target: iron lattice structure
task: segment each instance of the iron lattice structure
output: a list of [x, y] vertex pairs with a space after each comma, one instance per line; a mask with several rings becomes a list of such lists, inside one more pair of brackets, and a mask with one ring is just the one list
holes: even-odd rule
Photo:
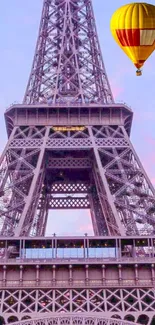
[[5, 114], [9, 139], [7, 146], [1, 158], [0, 208], [1, 222], [1, 235], [20, 235], [44, 236], [47, 222], [47, 218], [49, 209], [74, 208], [90, 208], [95, 235], [122, 235], [153, 234], [155, 226], [155, 191], [146, 174], [132, 146], [128, 136], [130, 132], [132, 117], [132, 111], [125, 105], [117, 105], [113, 103], [113, 99], [103, 62], [96, 30], [91, 0], [49, 0], [44, 2], [39, 35], [31, 73], [23, 104], [11, 107]]
[[[154, 190], [132, 146], [124, 126], [100, 126], [96, 125], [84, 127], [84, 131], [56, 131], [55, 127], [45, 126], [14, 126], [6, 148], [1, 158], [1, 235], [20, 236], [24, 235], [39, 236], [44, 236], [47, 222], [48, 213], [49, 209], [86, 209], [91, 209], [92, 221], [95, 235], [141, 235], [154, 234], [155, 220], [155, 203]], [[25, 106], [24, 109], [36, 119], [38, 114], [42, 116], [42, 106], [36, 113], [31, 106]], [[20, 109], [13, 106], [14, 116], [18, 113], [20, 121]], [[21, 118], [23, 121], [23, 107], [21, 109]], [[46, 120], [50, 123], [50, 113]], [[61, 121], [61, 110], [58, 115]], [[87, 110], [93, 115], [91, 108]], [[104, 110], [104, 105], [101, 109], [101, 114]], [[62, 120], [64, 109], [62, 107]], [[52, 109], [51, 115], [55, 115]], [[84, 121], [83, 115], [80, 120]], [[108, 106], [107, 113], [110, 114]], [[11, 113], [6, 112], [6, 116]]]
[[34, 104], [48, 100], [51, 103], [77, 102], [85, 104], [89, 102], [104, 103], [113, 103], [113, 98], [104, 66], [97, 34], [91, 0], [72, 0], [60, 0], [54, 1], [48, 0], [44, 2], [39, 34], [32, 69], [26, 92], [24, 99], [24, 103], [30, 104]]
[[[1, 313], [6, 322], [39, 317], [41, 313], [55, 313], [56, 319], [35, 320], [39, 323], [62, 324], [61, 312], [66, 314], [63, 324], [69, 323], [77, 324], [127, 324], [127, 320], [142, 322], [146, 325], [154, 325], [155, 303], [154, 235], [155, 229], [155, 191], [130, 141], [130, 135], [133, 113], [127, 105], [114, 103], [103, 61], [97, 34], [91, 0], [44, 0], [42, 16], [37, 44], [31, 72], [23, 103], [9, 107], [5, 114], [8, 137], [8, 141], [0, 159], [0, 287]], [[90, 209], [95, 238], [93, 243], [88, 237], [81, 239], [67, 238], [62, 241], [57, 236], [42, 243], [46, 232], [49, 209]], [[74, 254], [66, 259], [58, 254], [59, 247], [77, 248], [82, 255]], [[91, 311], [114, 320], [100, 319], [93, 315], [89, 318]], [[98, 251], [94, 261], [91, 254], [92, 247], [100, 248], [102, 252]], [[43, 260], [45, 246], [51, 255]], [[82, 313], [81, 317], [73, 317], [72, 312]], [[109, 246], [110, 251], [115, 252], [113, 257], [107, 250]], [[42, 254], [36, 256], [35, 249]], [[141, 254], [144, 258], [139, 261]], [[32, 324], [28, 319], [27, 324]]]

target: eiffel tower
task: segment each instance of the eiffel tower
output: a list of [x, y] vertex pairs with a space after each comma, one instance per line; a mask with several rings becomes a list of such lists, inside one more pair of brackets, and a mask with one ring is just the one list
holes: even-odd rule
[[[130, 134], [133, 116], [132, 110], [124, 104], [115, 103], [106, 72], [99, 43], [91, 0], [44, 0], [38, 39], [29, 80], [22, 104], [12, 105], [5, 113], [8, 141], [0, 159], [0, 324], [13, 323], [17, 324], [68, 325], [123, 325], [134, 324], [155, 325], [155, 191], [130, 141]], [[49, 237], [45, 236], [49, 211], [57, 209], [90, 209], [94, 235], [61, 237], [54, 235]]]

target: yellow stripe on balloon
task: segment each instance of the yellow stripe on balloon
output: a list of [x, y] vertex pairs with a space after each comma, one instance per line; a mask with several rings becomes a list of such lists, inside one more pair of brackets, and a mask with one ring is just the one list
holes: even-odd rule
[[131, 4], [125, 5], [120, 8], [113, 14], [111, 22], [111, 29], [124, 29], [122, 28], [129, 29], [138, 29], [136, 28], [143, 29], [148, 29], [155, 28], [155, 22], [153, 8], [153, 6], [155, 11], [155, 6], [154, 6], [150, 4], [140, 3], [135, 3]]

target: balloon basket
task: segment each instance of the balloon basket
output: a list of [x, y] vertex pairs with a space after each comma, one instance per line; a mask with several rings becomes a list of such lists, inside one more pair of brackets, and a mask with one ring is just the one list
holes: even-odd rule
[[141, 76], [142, 75], [142, 71], [141, 70], [137, 70], [136, 73], [137, 76]]

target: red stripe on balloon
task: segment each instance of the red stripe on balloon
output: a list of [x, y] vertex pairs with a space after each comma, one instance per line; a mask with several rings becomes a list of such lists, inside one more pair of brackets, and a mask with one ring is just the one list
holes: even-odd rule
[[117, 36], [122, 46], [140, 46], [140, 29], [118, 29], [116, 30]]

